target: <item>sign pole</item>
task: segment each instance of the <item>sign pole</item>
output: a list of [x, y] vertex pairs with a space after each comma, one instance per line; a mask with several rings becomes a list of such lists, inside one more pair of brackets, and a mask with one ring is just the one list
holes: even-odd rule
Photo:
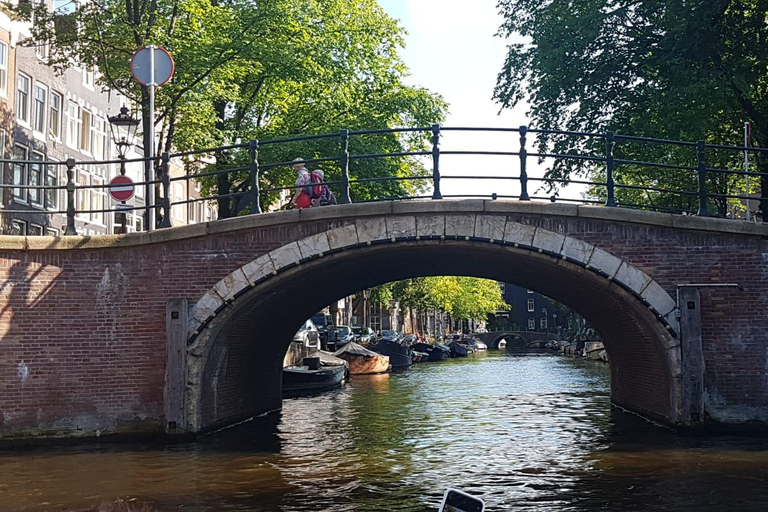
[[[745, 149], [744, 154], [745, 177], [746, 187], [746, 220], [751, 221], [750, 203], [749, 199], [750, 191], [749, 162], [749, 152]], [[748, 147], [750, 143], [750, 123], [745, 121], [744, 126], [744, 147]]]
[[[149, 130], [149, 150], [147, 154], [149, 161], [147, 177], [147, 182], [154, 182], [155, 176], [154, 169], [155, 117], [155, 89], [156, 85], [155, 76], [155, 46], [150, 44], [147, 48], [149, 49], [150, 64], [149, 68], [150, 80], [148, 85], [149, 89], [149, 117], [150, 121]], [[148, 183], [146, 193], [147, 207], [147, 225], [145, 229], [148, 231], [154, 231], [156, 224], [155, 195], [155, 188], [154, 183]]]

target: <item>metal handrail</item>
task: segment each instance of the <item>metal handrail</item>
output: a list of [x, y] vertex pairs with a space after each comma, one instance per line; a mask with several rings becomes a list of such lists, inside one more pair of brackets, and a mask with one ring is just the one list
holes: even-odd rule
[[[338, 179], [330, 179], [325, 184], [338, 191], [340, 203], [348, 203], [368, 185], [378, 183], [418, 183], [399, 195], [384, 194], [360, 202], [456, 197], [603, 204], [607, 206], [692, 213], [685, 209], [620, 201], [615, 196], [617, 189], [678, 196], [689, 205], [692, 198], [697, 198], [697, 215], [709, 215], [709, 202], [726, 200], [759, 201], [768, 208], [768, 190], [764, 199], [728, 190], [708, 190], [709, 178], [727, 176], [733, 179], [768, 176], [765, 172], [708, 167], [706, 160], [708, 151], [732, 152], [735, 156], [750, 152], [768, 156], [768, 148], [737, 146], [641, 137], [611, 133], [596, 133], [540, 129], [496, 127], [444, 127], [436, 124], [428, 127], [400, 127], [388, 129], [341, 130], [337, 132], [251, 141], [225, 146], [163, 154], [158, 157], [91, 161], [62, 160], [0, 159], [0, 163], [13, 166], [36, 167], [38, 183], [48, 180], [50, 167], [66, 167], [67, 185], [12, 183], [0, 184], [0, 191], [11, 189], [14, 197], [30, 195], [29, 190], [42, 201], [25, 205], [28, 209], [6, 209], [1, 211], [14, 214], [39, 213], [50, 215], [67, 214], [67, 234], [76, 234], [75, 219], [80, 214], [103, 214], [155, 209], [162, 211], [163, 226], [168, 226], [173, 206], [230, 199], [244, 202], [252, 214], [261, 213], [266, 194], [290, 193], [302, 187], [297, 185], [275, 186], [266, 179], [264, 172], [296, 163], [284, 157], [297, 150], [289, 144], [337, 139], [340, 150], [331, 154], [315, 153], [312, 158], [304, 158], [303, 163], [327, 166]], [[160, 186], [163, 192], [153, 205], [118, 205], [114, 207], [78, 211], [75, 207], [79, 194], [111, 188], [111, 184], [79, 185], [74, 178], [78, 169], [117, 164], [124, 171], [126, 163], [149, 162], [157, 168], [157, 180], [135, 182], [135, 186]], [[468, 156], [499, 156], [519, 159], [518, 169], [501, 176], [467, 172], [458, 175], [442, 175], [440, 167], [440, 157]], [[440, 150], [440, 139], [443, 132], [493, 132], [518, 134], [520, 143], [497, 149]], [[643, 185], [623, 183], [619, 180], [622, 170], [630, 167], [668, 170], [678, 172], [687, 179], [698, 177], [696, 190], [669, 189], [655, 184]], [[170, 199], [171, 184], [181, 182], [197, 181], [222, 175], [239, 176], [235, 192], [203, 195], [174, 201]], [[441, 194], [440, 182], [442, 178], [453, 180], [493, 180], [516, 181], [520, 183], [520, 194]], [[637, 143], [697, 149], [676, 164], [667, 153], [663, 162], [614, 157], [615, 150], [622, 143]], [[354, 152], [357, 137], [418, 133], [425, 146], [408, 148], [402, 151], [379, 153]], [[527, 160], [532, 157], [541, 162], [571, 163], [579, 169], [604, 170], [605, 176], [598, 180], [571, 179], [564, 177], [527, 177]], [[365, 176], [357, 172], [369, 161], [398, 159], [410, 159], [413, 171], [422, 171], [431, 158], [432, 173], [400, 176]], [[561, 197], [557, 186], [588, 185], [591, 196], [578, 198]], [[188, 166], [184, 175], [170, 176], [169, 163], [178, 159], [201, 168], [195, 173]], [[213, 157], [226, 153], [238, 160], [230, 165], [213, 164], [204, 158], [190, 162], [190, 158], [199, 155]], [[555, 188], [554, 196], [528, 195], [528, 181]], [[553, 152], [547, 138], [553, 136], [562, 141], [575, 141], [572, 149], [564, 152]], [[539, 135], [539, 152], [528, 152], [525, 141], [528, 134]], [[62, 198], [57, 193], [66, 190], [66, 210], [57, 206]], [[605, 145], [604, 154], [596, 154], [595, 140]], [[268, 161], [264, 156], [265, 147], [277, 156]], [[588, 142], [589, 151], [578, 150]], [[50, 201], [49, 192], [57, 195]]]

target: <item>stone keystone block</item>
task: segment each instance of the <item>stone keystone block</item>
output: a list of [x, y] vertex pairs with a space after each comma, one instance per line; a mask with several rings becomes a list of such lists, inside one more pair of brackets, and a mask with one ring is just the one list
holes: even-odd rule
[[269, 252], [269, 254], [276, 270], [283, 268], [299, 262], [301, 259], [301, 255], [298, 244], [297, 242], [293, 242]]
[[225, 301], [229, 301], [233, 299], [235, 294], [241, 290], [249, 286], [250, 284], [242, 269], [238, 269], [233, 272], [217, 283], [214, 289], [219, 296]]
[[445, 234], [445, 217], [441, 215], [440, 216], [429, 215], [425, 216], [420, 216], [416, 218], [417, 228], [417, 235], [422, 237], [437, 236], [441, 236]]
[[322, 232], [303, 239], [298, 241], [299, 248], [303, 259], [309, 258], [318, 254], [326, 252], [330, 250], [328, 238], [325, 232]]
[[584, 263], [588, 262], [594, 248], [594, 246], [581, 240], [570, 237], [566, 237], [562, 249], [562, 254], [570, 259]]
[[560, 254], [565, 239], [565, 235], [542, 229], [537, 229], [532, 246], [536, 248]]
[[328, 242], [331, 249], [336, 249], [353, 246], [358, 244], [358, 239], [357, 230], [355, 224], [350, 224], [328, 231], [327, 234]]
[[479, 215], [476, 220], [475, 231], [475, 237], [484, 238], [495, 240], [503, 240], [505, 232], [506, 217], [498, 215]]
[[597, 247], [595, 247], [588, 263], [591, 266], [604, 272], [610, 276], [614, 276], [616, 272], [619, 268], [622, 262], [619, 258]]
[[416, 226], [416, 220], [414, 216], [400, 216], [396, 217], [389, 217], [386, 219], [388, 234], [390, 238], [415, 237], [417, 233]]
[[532, 226], [526, 225], [511, 221], [508, 221], [505, 226], [504, 241], [508, 243], [516, 243], [527, 246], [532, 246], [536, 228]]
[[193, 317], [201, 322], [202, 322], [212, 315], [224, 302], [222, 298], [218, 294], [211, 290], [210, 290], [199, 300], [194, 309]]
[[623, 261], [615, 275], [614, 278], [630, 287], [635, 293], [641, 293], [651, 280], [649, 276], [637, 268], [625, 261]]
[[246, 277], [252, 284], [255, 283], [264, 277], [271, 274], [276, 270], [269, 254], [266, 254], [248, 263], [242, 267], [243, 272]]
[[380, 240], [384, 240], [389, 238], [387, 235], [387, 227], [384, 218], [369, 218], [365, 219], [357, 219], [355, 222], [357, 229], [359, 243], [365, 243]]
[[672, 312], [676, 307], [676, 301], [655, 281], [651, 281], [646, 288], [642, 291], [641, 295], [660, 315], [665, 316]]
[[464, 237], [470, 237], [474, 236], [476, 216], [474, 215], [457, 215], [453, 216], [446, 216], [445, 233], [447, 237], [459, 236]]

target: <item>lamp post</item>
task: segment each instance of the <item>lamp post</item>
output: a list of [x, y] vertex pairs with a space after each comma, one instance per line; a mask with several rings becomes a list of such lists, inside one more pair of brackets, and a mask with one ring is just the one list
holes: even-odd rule
[[[127, 150], [132, 146], [131, 141], [135, 135], [140, 121], [132, 116], [127, 107], [123, 105], [120, 109], [119, 114], [109, 117], [111, 138], [117, 150], [120, 161], [120, 175], [125, 175], [126, 171], [125, 163]], [[120, 225], [119, 230], [119, 234], [125, 234], [127, 231], [126, 223], [127, 219], [126, 211], [115, 212], [115, 223]], [[122, 205], [127, 204], [123, 200]]]

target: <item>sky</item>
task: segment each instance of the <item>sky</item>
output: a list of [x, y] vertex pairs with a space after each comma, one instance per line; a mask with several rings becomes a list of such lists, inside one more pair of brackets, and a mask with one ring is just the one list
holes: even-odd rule
[[[502, 22], [496, 8], [496, 0], [379, 0], [379, 4], [391, 17], [398, 19], [407, 32], [405, 49], [399, 53], [412, 74], [407, 81], [410, 85], [420, 86], [440, 94], [449, 104], [449, 114], [443, 125], [458, 127], [504, 127], [515, 128], [529, 123], [525, 115], [528, 105], [518, 105], [515, 109], [499, 112], [500, 107], [492, 98], [497, 75], [505, 60], [508, 41], [495, 35]], [[471, 156], [446, 156], [441, 157], [441, 174], [446, 175], [519, 175], [519, 157]], [[441, 142], [441, 150], [518, 151], [520, 136], [516, 133], [489, 133], [445, 132]], [[448, 179], [441, 182], [442, 194], [519, 194], [519, 186], [516, 181], [494, 180], [473, 181]], [[543, 172], [532, 159], [527, 159], [530, 176], [539, 175]], [[533, 194], [538, 185], [529, 182], [529, 193]], [[530, 136], [527, 144], [530, 151], [532, 141]]]

